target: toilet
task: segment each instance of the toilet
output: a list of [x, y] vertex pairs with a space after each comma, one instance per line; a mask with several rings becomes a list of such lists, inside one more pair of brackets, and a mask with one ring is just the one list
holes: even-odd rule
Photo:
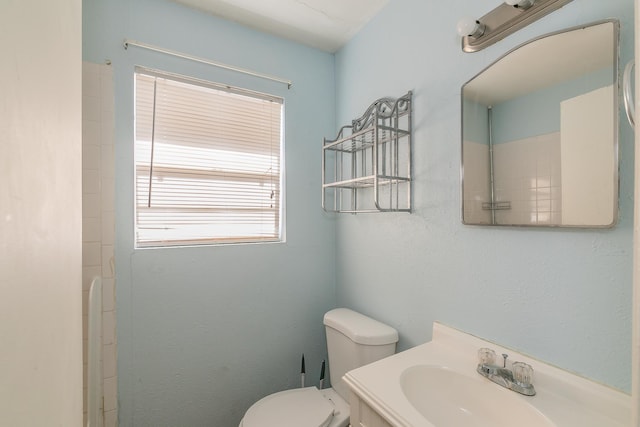
[[344, 308], [339, 308], [327, 312], [323, 318], [326, 332], [330, 379], [333, 387], [320, 390], [315, 387], [307, 387], [282, 391], [266, 396], [251, 406], [240, 423], [239, 427], [347, 427], [349, 423], [349, 389], [342, 379], [346, 372], [394, 354], [398, 337], [397, 331], [391, 327], [354, 311]]

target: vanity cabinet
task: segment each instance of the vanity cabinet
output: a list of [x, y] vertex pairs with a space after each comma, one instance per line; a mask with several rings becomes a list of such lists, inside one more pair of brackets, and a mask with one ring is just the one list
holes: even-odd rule
[[411, 212], [411, 115], [412, 93], [410, 92], [399, 98], [382, 98], [374, 102], [366, 111], [363, 116], [342, 127], [335, 140], [324, 139], [322, 159], [322, 206], [325, 211], [348, 213], [383, 212]]
[[358, 397], [355, 393], [351, 392], [350, 396], [350, 419], [351, 427], [394, 427], [384, 419], [367, 404]]

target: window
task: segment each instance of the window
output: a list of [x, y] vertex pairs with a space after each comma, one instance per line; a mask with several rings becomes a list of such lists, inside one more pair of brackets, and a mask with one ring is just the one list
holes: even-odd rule
[[162, 73], [135, 69], [135, 193], [136, 247], [280, 241], [282, 234], [281, 190], [282, 124], [283, 100], [277, 97]]

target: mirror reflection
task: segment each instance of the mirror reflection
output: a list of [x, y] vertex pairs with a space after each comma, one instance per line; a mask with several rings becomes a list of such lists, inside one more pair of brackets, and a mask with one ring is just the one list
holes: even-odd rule
[[612, 227], [617, 221], [618, 189], [617, 127], [618, 22], [611, 20], [541, 37], [519, 47], [502, 57], [462, 87], [462, 166], [463, 224], [586, 227]]

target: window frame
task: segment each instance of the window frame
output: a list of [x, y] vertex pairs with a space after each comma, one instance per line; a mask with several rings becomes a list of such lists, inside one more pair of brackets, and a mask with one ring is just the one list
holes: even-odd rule
[[[286, 228], [285, 157], [285, 101], [283, 97], [253, 90], [163, 71], [135, 65], [133, 77], [133, 102], [134, 114], [133, 137], [134, 201], [134, 249], [188, 247], [215, 246], [247, 244], [285, 243], [286, 239]], [[243, 237], [237, 234], [232, 237], [205, 237], [198, 239], [189, 238], [177, 239], [164, 239], [146, 240], [140, 239], [138, 209], [139, 209], [138, 180], [140, 164], [138, 157], [138, 99], [137, 90], [139, 74], [150, 77], [164, 79], [180, 83], [260, 100], [273, 102], [280, 105], [278, 156], [279, 167], [277, 184], [279, 201], [277, 219], [273, 222], [275, 233], [266, 237], [261, 237], [257, 235]], [[153, 159], [147, 163], [147, 168], [153, 168]]]

